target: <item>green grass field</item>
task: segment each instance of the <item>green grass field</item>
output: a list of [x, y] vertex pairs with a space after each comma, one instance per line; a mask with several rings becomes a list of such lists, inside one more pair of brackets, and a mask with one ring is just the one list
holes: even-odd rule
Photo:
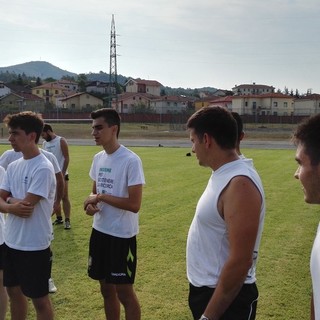
[[[142, 319], [157, 320], [192, 320], [187, 304], [188, 286], [185, 268], [185, 251], [187, 232], [192, 219], [197, 201], [208, 181], [210, 170], [199, 166], [195, 156], [185, 157], [190, 150], [185, 148], [153, 148], [131, 148], [142, 158], [146, 179], [142, 208], [140, 212], [140, 233], [138, 237], [138, 267], [135, 287], [141, 304], [142, 312]], [[248, 150], [242, 150], [247, 157], [252, 157], [263, 181], [266, 195], [267, 208], [265, 224], [258, 265], [258, 285], [260, 292], [257, 319], [262, 320], [276, 319], [281, 320], [308, 319], [311, 287], [309, 272], [309, 262], [310, 252], [318, 221], [318, 207], [305, 204], [300, 183], [293, 178], [296, 167], [293, 150]], [[104, 319], [103, 306], [97, 283], [89, 278], [86, 271], [87, 265], [88, 240], [90, 235], [92, 218], [85, 215], [82, 208], [84, 200], [91, 190], [92, 183], [88, 175], [93, 155], [101, 149], [97, 147], [86, 147], [70, 146], [71, 161], [70, 166], [70, 197], [72, 205], [72, 229], [67, 231], [61, 226], [55, 226], [55, 239], [51, 245], [54, 253], [53, 276], [58, 292], [52, 295], [56, 318], [63, 320]], [[0, 153], [10, 146], [0, 145]], [[35, 319], [31, 306], [29, 319]]]

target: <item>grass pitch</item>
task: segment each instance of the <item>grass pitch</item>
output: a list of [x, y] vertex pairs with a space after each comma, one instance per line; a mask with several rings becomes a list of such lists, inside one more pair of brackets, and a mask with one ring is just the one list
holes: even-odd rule
[[[194, 214], [196, 204], [208, 181], [210, 170], [199, 166], [195, 156], [186, 157], [186, 153], [191, 151], [185, 148], [130, 148], [142, 158], [147, 183], [144, 188], [142, 208], [140, 212], [140, 233], [138, 237], [138, 267], [135, 287], [142, 307], [142, 319], [159, 320], [192, 320], [187, 304], [188, 286], [185, 268], [185, 251], [187, 232]], [[260, 293], [257, 319], [295, 320], [308, 319], [311, 288], [309, 272], [309, 257], [318, 222], [318, 207], [305, 204], [299, 182], [294, 179], [293, 175], [296, 169], [293, 150], [258, 150], [248, 149], [243, 151], [246, 156], [252, 158], [264, 184], [267, 207], [265, 225], [258, 264], [258, 285]], [[103, 305], [99, 290], [98, 283], [87, 277], [87, 267], [88, 242], [91, 229], [92, 218], [85, 215], [83, 208], [83, 201], [91, 191], [92, 183], [88, 175], [93, 155], [102, 149], [98, 147], [88, 147], [70, 146], [70, 196], [72, 207], [71, 223], [73, 228], [67, 231], [61, 226], [54, 226], [55, 236], [52, 246], [54, 254], [53, 275], [58, 291], [51, 296], [54, 306], [56, 319], [69, 320], [104, 319]], [[35, 319], [32, 306], [28, 319]], [[1, 145], [0, 153], [9, 147]]]

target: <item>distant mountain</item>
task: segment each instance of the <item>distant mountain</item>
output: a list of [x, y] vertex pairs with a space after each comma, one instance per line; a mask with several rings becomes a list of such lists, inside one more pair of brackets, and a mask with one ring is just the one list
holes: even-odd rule
[[[59, 80], [64, 76], [73, 77], [76, 81], [79, 75], [66, 70], [63, 70], [55, 66], [50, 63], [43, 61], [32, 61], [24, 63], [6, 67], [0, 67], [0, 80], [6, 82], [12, 82], [12, 77], [8, 77], [6, 73], [13, 74], [17, 76], [23, 74], [28, 77], [38, 77], [43, 80], [47, 78], [51, 78]], [[163, 86], [164, 93], [167, 95], [181, 95], [192, 96], [197, 95], [199, 91], [213, 92], [217, 90], [216, 88], [210, 87], [192, 89], [188, 88], [187, 89], [181, 88], [174, 88]], [[98, 73], [94, 73], [90, 72], [85, 74], [88, 81], [94, 81], [109, 82], [109, 74], [101, 71]], [[120, 85], [124, 85], [130, 77], [126, 77], [118, 74], [117, 76], [117, 80]]]
[[6, 67], [0, 67], [0, 72], [4, 73], [6, 72], [18, 74], [24, 74], [30, 77], [38, 77], [42, 79], [51, 78], [49, 77], [60, 80], [64, 76], [77, 77], [77, 74], [59, 68], [47, 62], [43, 61], [32, 61], [30, 62], [24, 63]]

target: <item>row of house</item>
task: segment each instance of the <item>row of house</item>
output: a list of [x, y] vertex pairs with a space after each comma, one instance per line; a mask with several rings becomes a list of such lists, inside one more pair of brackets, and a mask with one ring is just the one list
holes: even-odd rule
[[[120, 113], [134, 113], [148, 110], [158, 114], [184, 113], [189, 109], [197, 110], [208, 105], [225, 107], [242, 115], [276, 115], [280, 116], [297, 115], [310, 115], [320, 112], [320, 94], [311, 94], [298, 98], [288, 94], [276, 93], [273, 86], [254, 84], [243, 84], [232, 88], [233, 95], [226, 95], [226, 90], [217, 90], [213, 93], [200, 92], [200, 98], [196, 99], [194, 97], [161, 95], [162, 85], [156, 80], [129, 79], [125, 84], [125, 92], [114, 96], [111, 102], [111, 107], [115, 109]], [[48, 104], [57, 110], [82, 111], [102, 107], [104, 103], [103, 99], [97, 97], [95, 93], [104, 94], [108, 91], [108, 84], [97, 81], [89, 83], [85, 92], [79, 92], [78, 84], [71, 81], [61, 80], [30, 88], [17, 89], [0, 82], [0, 108], [4, 107], [14, 110], [30, 110], [42, 112]]]
[[55, 109], [68, 109], [71, 111], [78, 111], [96, 107], [98, 108], [103, 106], [103, 100], [87, 92], [79, 92], [78, 84], [74, 82], [63, 80], [48, 83], [31, 88], [27, 87], [18, 87], [8, 84], [0, 83], [0, 107], [7, 110], [9, 109], [14, 111], [29, 110], [39, 112], [43, 112], [48, 105]]
[[210, 105], [213, 106], [222, 106], [227, 108], [232, 111], [239, 113], [241, 115], [264, 115], [287, 116], [306, 116], [318, 113], [320, 113], [320, 94], [311, 94], [303, 97], [297, 98], [281, 93], [267, 93], [269, 94], [241, 95], [237, 95], [214, 99], [208, 102], [207, 101], [203, 102], [199, 101], [195, 102], [195, 109], [197, 110], [202, 107]]
[[224, 97], [211, 99], [209, 98], [201, 99], [195, 102], [195, 110], [197, 110], [204, 106], [221, 106], [238, 113], [241, 115], [262, 115], [289, 116], [293, 115], [300, 116], [306, 116], [318, 113], [320, 113], [320, 94], [310, 94], [298, 98], [292, 95], [275, 92], [275, 88], [272, 86], [263, 85], [252, 83], [254, 84], [243, 84], [232, 88], [233, 95]]

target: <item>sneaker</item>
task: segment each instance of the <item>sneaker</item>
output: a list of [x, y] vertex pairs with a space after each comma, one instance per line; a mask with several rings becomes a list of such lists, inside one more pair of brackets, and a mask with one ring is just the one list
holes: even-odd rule
[[69, 220], [66, 220], [65, 223], [64, 229], [71, 229], [71, 225]]
[[63, 224], [63, 220], [61, 219], [57, 219], [51, 224], [56, 225]]
[[57, 288], [54, 283], [52, 278], [51, 277], [48, 281], [49, 289], [49, 293], [55, 293], [57, 290]]

